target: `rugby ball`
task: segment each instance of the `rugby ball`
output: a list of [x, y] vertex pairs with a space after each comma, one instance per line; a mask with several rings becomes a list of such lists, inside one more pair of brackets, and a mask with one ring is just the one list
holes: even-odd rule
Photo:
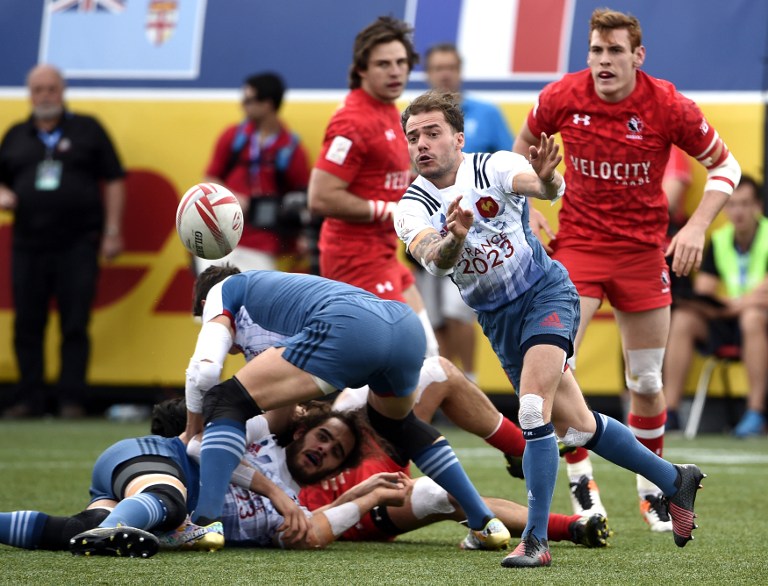
[[225, 187], [212, 183], [199, 183], [187, 190], [178, 205], [176, 215], [176, 226], [177, 232], [185, 248], [192, 254], [202, 259], [213, 260], [219, 259], [229, 254], [238, 244], [243, 232], [243, 213], [237, 198]]

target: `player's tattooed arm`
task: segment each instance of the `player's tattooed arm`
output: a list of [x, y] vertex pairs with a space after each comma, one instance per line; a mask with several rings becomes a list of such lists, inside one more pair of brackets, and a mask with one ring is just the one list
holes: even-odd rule
[[447, 234], [443, 237], [435, 229], [427, 230], [418, 235], [411, 244], [409, 249], [412, 255], [431, 273], [438, 276], [443, 276], [451, 273], [461, 254], [467, 234], [474, 220], [474, 216], [471, 210], [465, 210], [460, 207], [461, 197], [457, 197], [448, 207], [446, 218], [446, 224]]
[[430, 231], [412, 245], [411, 250], [412, 255], [417, 259], [427, 268], [430, 263], [441, 269], [449, 269], [453, 267], [457, 261], [462, 249], [463, 239], [459, 242], [453, 234], [449, 233], [446, 237], [442, 237], [435, 231]]

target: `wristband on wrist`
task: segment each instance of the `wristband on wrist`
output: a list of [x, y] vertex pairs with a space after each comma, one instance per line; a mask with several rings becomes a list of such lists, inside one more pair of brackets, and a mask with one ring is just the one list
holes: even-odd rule
[[370, 212], [369, 220], [374, 223], [390, 221], [394, 215], [396, 204], [395, 202], [390, 202], [382, 200], [368, 200]]

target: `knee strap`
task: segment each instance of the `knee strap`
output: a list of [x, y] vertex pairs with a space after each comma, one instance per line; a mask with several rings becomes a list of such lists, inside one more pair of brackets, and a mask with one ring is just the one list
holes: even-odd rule
[[159, 524], [153, 528], [153, 531], [170, 531], [175, 529], [183, 523], [187, 515], [186, 500], [183, 494], [175, 487], [164, 483], [159, 485], [155, 485], [144, 491], [144, 493], [151, 494], [160, 500], [166, 511], [165, 519]]
[[662, 367], [664, 358], [665, 348], [656, 348], [652, 349], [627, 350], [627, 357], [628, 366], [625, 375], [625, 381], [628, 388], [632, 391], [642, 394], [656, 394], [662, 391], [663, 384], [662, 377]]
[[373, 429], [395, 449], [399, 465], [404, 465], [415, 456], [434, 443], [441, 435], [435, 428], [417, 418], [412, 411], [403, 419], [399, 420], [386, 417], [367, 404], [367, 414]]
[[233, 377], [207, 390], [203, 399], [203, 416], [206, 424], [219, 419], [229, 419], [243, 424], [250, 418], [264, 413], [259, 407], [241, 383]]

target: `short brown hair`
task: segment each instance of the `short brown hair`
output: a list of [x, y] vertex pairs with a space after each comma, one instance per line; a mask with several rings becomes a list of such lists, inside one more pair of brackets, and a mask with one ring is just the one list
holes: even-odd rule
[[642, 33], [639, 21], [635, 16], [605, 8], [594, 10], [591, 17], [590, 24], [590, 40], [593, 31], [598, 31], [599, 35], [604, 35], [610, 31], [620, 29], [628, 29], [630, 44], [633, 51], [642, 44]]
[[193, 291], [193, 315], [200, 317], [203, 313], [203, 302], [212, 287], [229, 276], [241, 273], [238, 268], [230, 264], [226, 264], [222, 266], [213, 265], [204, 270], [196, 279]]
[[464, 116], [460, 106], [460, 94], [453, 92], [447, 92], [435, 90], [430, 90], [414, 99], [401, 115], [401, 124], [404, 131], [408, 120], [412, 115], [435, 111], [441, 111], [449, 125], [457, 132], [464, 132]]
[[374, 47], [394, 41], [400, 41], [406, 49], [410, 72], [418, 62], [419, 57], [415, 50], [411, 37], [413, 30], [406, 22], [390, 17], [379, 17], [376, 21], [369, 25], [356, 36], [353, 47], [353, 61], [349, 71], [349, 89], [356, 89], [361, 87], [362, 81], [359, 71], [366, 71], [369, 64], [370, 55]]
[[457, 59], [459, 67], [462, 67], [462, 59], [456, 46], [452, 43], [437, 43], [439, 44], [432, 45], [425, 53], [424, 57], [425, 69], [428, 69], [431, 56], [436, 53], [452, 53]]

